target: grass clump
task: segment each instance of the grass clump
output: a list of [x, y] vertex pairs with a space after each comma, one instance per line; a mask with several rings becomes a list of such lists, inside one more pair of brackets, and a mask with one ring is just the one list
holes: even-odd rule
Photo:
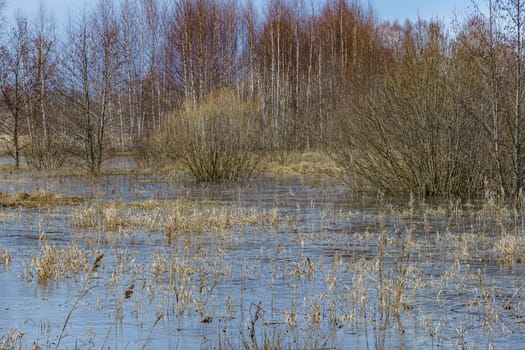
[[516, 264], [520, 264], [525, 263], [525, 236], [518, 234], [510, 234], [504, 233], [496, 243], [495, 242], [494, 248], [495, 254], [499, 263], [504, 266], [512, 266]]
[[281, 162], [278, 160], [272, 160], [268, 165], [266, 171], [271, 174], [281, 174], [290, 175], [298, 174], [305, 175], [310, 174], [321, 175], [325, 174], [332, 175], [341, 173], [342, 169], [327, 155], [323, 152], [319, 151], [308, 151], [297, 154], [292, 154], [287, 162]]
[[73, 224], [76, 228], [95, 229], [116, 232], [121, 232], [127, 229], [142, 228], [151, 230], [164, 229], [170, 238], [175, 234], [200, 234], [206, 232], [223, 233], [233, 227], [265, 225], [273, 226], [277, 224], [278, 220], [276, 211], [266, 212], [246, 209], [234, 206], [221, 206], [199, 205], [183, 199], [178, 201], [161, 202], [149, 201], [124, 204], [118, 203], [112, 203], [100, 206], [82, 206], [73, 213]]
[[194, 208], [190, 209], [176, 208], [169, 214], [165, 226], [169, 235], [176, 233], [200, 234], [204, 232], [209, 232], [222, 233], [234, 226], [253, 225], [260, 221], [257, 213], [248, 211], [241, 208], [221, 207], [216, 208]]
[[5, 207], [15, 207], [38, 208], [42, 208], [63, 205], [71, 205], [79, 203], [83, 201], [82, 197], [71, 196], [73, 197], [65, 196], [59, 194], [41, 191], [36, 192], [31, 194], [23, 192], [19, 192], [12, 194], [0, 193], [0, 206]]
[[4, 249], [1, 256], [0, 257], [0, 265], [4, 265], [6, 269], [8, 268], [12, 260], [12, 256], [9, 251], [8, 249]]
[[125, 209], [140, 210], [149, 211], [157, 209], [170, 208], [178, 207], [185, 208], [183, 207], [190, 208], [195, 206], [188, 198], [182, 197], [175, 200], [161, 201], [157, 201], [152, 199], [139, 202], [111, 202], [113, 203], [99, 205], [99, 208], [110, 208]]
[[96, 228], [100, 226], [101, 216], [100, 211], [95, 207], [83, 206], [76, 210], [73, 214], [73, 226], [77, 228]]
[[[19, 349], [23, 349], [25, 344], [25, 333], [17, 329], [10, 329], [0, 337], [0, 349], [2, 350]], [[33, 349], [39, 349], [34, 346], [33, 345]]]
[[46, 243], [42, 247], [39, 255], [31, 257], [32, 268], [26, 270], [26, 278], [31, 279], [36, 275], [38, 282], [44, 284], [52, 280], [57, 280], [70, 277], [79, 273], [89, 271], [90, 265], [88, 254], [73, 243], [63, 249]]
[[73, 224], [75, 228], [94, 229], [98, 229], [111, 232], [122, 232], [134, 228], [142, 228], [155, 229], [159, 227], [160, 213], [160, 209], [152, 209], [148, 210], [140, 209], [135, 209], [128, 207], [123, 207], [116, 205], [111, 205], [107, 206], [83, 206], [73, 213]]

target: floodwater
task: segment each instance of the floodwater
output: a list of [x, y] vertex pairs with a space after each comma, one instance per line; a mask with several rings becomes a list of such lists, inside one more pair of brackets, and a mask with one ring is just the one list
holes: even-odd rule
[[[503, 265], [494, 247], [504, 229], [518, 220], [462, 204], [427, 205], [424, 209], [415, 209], [407, 200], [393, 206], [383, 199], [354, 196], [331, 180], [314, 176], [262, 177], [247, 183], [221, 186], [197, 184], [183, 177], [146, 175], [110, 175], [95, 179], [80, 177], [33, 177], [7, 174], [0, 178], [0, 191], [6, 193], [44, 191], [85, 198], [85, 203], [41, 209], [0, 208], [0, 252], [8, 250], [12, 258], [9, 265], [0, 265], [0, 348], [19, 345], [25, 350], [37, 344], [44, 349], [211, 349], [268, 348], [312, 349], [451, 348], [517, 348], [525, 342], [523, 300], [525, 266], [520, 262]], [[191, 202], [197, 208], [239, 208], [259, 218], [242, 224], [233, 224], [220, 232], [215, 229], [168, 234], [163, 226], [136, 226], [116, 231], [75, 225], [75, 216], [84, 208], [126, 203], [152, 201], [160, 204], [181, 199]], [[85, 253], [90, 263], [103, 254], [100, 267], [94, 272], [85, 271], [43, 281], [37, 278], [34, 263], [45, 245], [66, 249], [73, 244]], [[139, 208], [122, 215], [161, 216], [166, 212]]]

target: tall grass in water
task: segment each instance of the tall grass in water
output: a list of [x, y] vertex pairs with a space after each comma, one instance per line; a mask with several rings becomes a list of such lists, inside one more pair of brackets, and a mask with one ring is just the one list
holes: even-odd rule
[[84, 277], [82, 287], [73, 304], [69, 312], [66, 317], [56, 343], [55, 349], [60, 349], [60, 343], [64, 337], [64, 333], [66, 329], [70, 319], [73, 313], [76, 309], [83, 298], [97, 285], [97, 281], [96, 276], [98, 270], [101, 265], [104, 254], [101, 254], [95, 259], [90, 268]]
[[[503, 328], [522, 317], [523, 304], [518, 298], [525, 288], [518, 284], [510, 294], [494, 283], [484, 268], [504, 265], [497, 240], [520, 235], [522, 224], [518, 212], [488, 203], [469, 209], [456, 202], [419, 205], [413, 197], [408, 205], [386, 206], [379, 212], [361, 213], [355, 210], [329, 208], [312, 216], [310, 208], [299, 207], [284, 214], [281, 210], [253, 211], [233, 206], [200, 205], [196, 203], [114, 203], [88, 207], [77, 207], [80, 224], [84, 209], [87, 213], [84, 224], [96, 230], [86, 232], [83, 237], [102, 231], [104, 235], [121, 237], [124, 243], [128, 235], [108, 235], [108, 230], [118, 227], [143, 232], [148, 223], [142, 220], [142, 214], [153, 217], [159, 231], [147, 235], [161, 237], [169, 231], [170, 241], [156, 252], [134, 245], [122, 249], [106, 242], [94, 244], [98, 248], [102, 243], [114, 272], [105, 276], [104, 284], [112, 295], [120, 296], [109, 318], [106, 339], [122, 320], [132, 314], [138, 325], [142, 324], [146, 313], [155, 317], [154, 327], [162, 321], [169, 327], [178, 328], [182, 334], [197, 323], [208, 331], [203, 347], [230, 349], [319, 349], [362, 341], [359, 348], [409, 347], [415, 343], [404, 336], [416, 334], [425, 345], [451, 347], [471, 344], [492, 345]], [[51, 256], [66, 253], [44, 241], [39, 258], [42, 265], [56, 266]], [[506, 264], [517, 265], [520, 252], [516, 250]], [[260, 247], [253, 247], [252, 237], [262, 243]], [[38, 270], [33, 263], [31, 270], [36, 277]], [[50, 274], [48, 280], [59, 279]]]
[[90, 267], [88, 255], [86, 251], [81, 249], [74, 243], [64, 248], [59, 248], [46, 242], [41, 248], [39, 255], [31, 257], [31, 266], [26, 266], [26, 270], [25, 274], [27, 279], [32, 279], [35, 275], [39, 283], [46, 284], [50, 281], [57, 280], [88, 271]]
[[142, 228], [150, 230], [163, 229], [169, 239], [178, 234], [200, 234], [204, 232], [209, 232], [217, 234], [222, 234], [236, 226], [252, 226], [265, 225], [274, 226], [278, 224], [278, 217], [275, 211], [248, 210], [234, 205], [217, 206], [201, 205], [183, 200], [178, 201], [160, 203], [148, 201], [141, 203], [132, 203], [128, 205], [113, 203], [103, 206], [83, 206], [76, 209], [73, 213], [73, 224], [75, 228], [97, 229], [114, 232], [121, 232], [137, 228]]
[[8, 249], [4, 249], [0, 257], [0, 265], [4, 265], [4, 267], [6, 270], [8, 269], [10, 265], [12, 260], [12, 256], [9, 250]]
[[73, 205], [82, 202], [83, 198], [75, 196], [66, 196], [54, 193], [40, 191], [33, 193], [29, 193], [19, 192], [11, 194], [3, 193], [0, 192], [0, 207], [18, 207], [39, 208], [43, 208], [61, 205]]

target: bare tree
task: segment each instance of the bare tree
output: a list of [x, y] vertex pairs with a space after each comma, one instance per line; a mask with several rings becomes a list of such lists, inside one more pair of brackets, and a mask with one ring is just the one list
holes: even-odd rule
[[522, 148], [523, 138], [523, 105], [524, 101], [523, 88], [523, 63], [524, 55], [523, 50], [524, 46], [523, 39], [525, 28], [525, 2], [522, 0], [502, 0], [498, 2], [501, 9], [506, 17], [506, 27], [508, 30], [508, 39], [510, 44], [513, 49], [515, 57], [515, 67], [514, 72], [515, 76], [514, 87], [514, 124], [513, 122], [514, 134], [513, 144], [514, 152], [514, 192], [517, 197], [523, 188], [523, 160]]
[[73, 118], [70, 128], [72, 140], [80, 140], [83, 157], [90, 172], [99, 173], [107, 147], [107, 128], [112, 121], [113, 103], [118, 67], [118, 28], [114, 14], [114, 10], [109, 0], [101, 0], [95, 12], [90, 15], [85, 10], [75, 23], [70, 23], [64, 59], [64, 67], [67, 78], [65, 95], [68, 101], [74, 103], [77, 118]]
[[9, 113], [9, 118], [5, 118], [3, 125], [5, 132], [11, 136], [13, 154], [17, 168], [20, 165], [21, 151], [22, 146], [20, 140], [22, 122], [24, 114], [24, 99], [26, 95], [24, 91], [26, 85], [27, 71], [28, 39], [28, 23], [27, 18], [19, 14], [17, 15], [15, 27], [10, 32], [7, 43], [3, 46], [2, 54], [4, 63], [2, 71], [2, 76], [1, 85], [3, 98]]
[[[505, 196], [519, 196], [523, 188], [524, 157], [523, 152], [523, 106], [524, 102], [523, 75], [523, 35], [525, 16], [525, 3], [521, 0], [488, 0], [488, 14], [477, 10], [466, 23], [458, 35], [455, 53], [455, 61], [462, 71], [462, 83], [465, 87], [461, 98], [466, 105], [475, 112], [476, 119], [483, 127], [487, 142], [490, 146], [487, 151], [491, 156], [491, 166], [487, 170], [487, 176], [498, 190], [502, 190]], [[490, 168], [496, 170], [491, 173]]]
[[60, 83], [60, 78], [58, 74], [58, 68], [59, 62], [57, 49], [58, 45], [54, 19], [46, 9], [41, 5], [31, 25], [31, 30], [29, 34], [28, 63], [28, 84], [26, 88], [28, 96], [28, 124], [29, 142], [25, 155], [28, 165], [36, 169], [56, 168], [64, 164], [67, 155], [62, 140], [61, 134], [63, 130], [59, 116], [59, 106], [56, 96]]
[[217, 1], [207, 0], [182, 0], [176, 3], [169, 32], [169, 40], [167, 44], [171, 46], [171, 60], [175, 67], [175, 80], [180, 84], [187, 107], [191, 101], [196, 102], [204, 98], [207, 94], [215, 89], [226, 87], [232, 87], [237, 73], [240, 53], [239, 39], [240, 35], [240, 11], [236, 3], [232, 0]]

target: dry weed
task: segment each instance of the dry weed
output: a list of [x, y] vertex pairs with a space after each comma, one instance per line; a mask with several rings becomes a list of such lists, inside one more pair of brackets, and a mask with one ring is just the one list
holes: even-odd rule
[[17, 329], [8, 329], [7, 332], [0, 337], [0, 350], [22, 349], [25, 343], [24, 339], [25, 333]]
[[525, 262], [525, 236], [521, 234], [512, 234], [504, 233], [500, 238], [494, 245], [494, 252], [496, 256], [497, 261], [501, 264], [505, 266], [511, 266], [515, 264], [520, 264]]
[[32, 256], [31, 259], [33, 269], [26, 269], [26, 276], [29, 280], [36, 274], [39, 283], [46, 283], [51, 280], [56, 280], [69, 277], [76, 274], [89, 271], [90, 265], [87, 252], [81, 249], [74, 243], [65, 248], [60, 248], [46, 243], [41, 248], [39, 256]]
[[12, 259], [12, 255], [10, 253], [8, 249], [4, 249], [0, 258], [0, 265], [4, 265], [6, 269], [8, 268], [10, 264]]
[[60, 194], [39, 191], [32, 194], [21, 192], [10, 194], [0, 193], [0, 206], [5, 207], [16, 207], [39, 208], [43, 208], [61, 205], [73, 205], [84, 201], [81, 197], [72, 196], [72, 197], [60, 195]]
[[95, 207], [83, 206], [73, 212], [73, 223], [74, 227], [79, 228], [94, 228], [98, 227], [101, 220], [99, 210]]
[[117, 203], [101, 206], [84, 206], [77, 209], [73, 214], [73, 224], [76, 228], [99, 229], [107, 231], [122, 231], [135, 228], [143, 228], [151, 230], [164, 229], [170, 238], [175, 234], [199, 234], [206, 232], [221, 234], [234, 227], [265, 225], [274, 226], [278, 224], [278, 216], [276, 211], [266, 212], [246, 209], [234, 206], [220, 206], [216, 207], [207, 205], [198, 206], [185, 200], [159, 203], [152, 201], [141, 202], [126, 204]]

